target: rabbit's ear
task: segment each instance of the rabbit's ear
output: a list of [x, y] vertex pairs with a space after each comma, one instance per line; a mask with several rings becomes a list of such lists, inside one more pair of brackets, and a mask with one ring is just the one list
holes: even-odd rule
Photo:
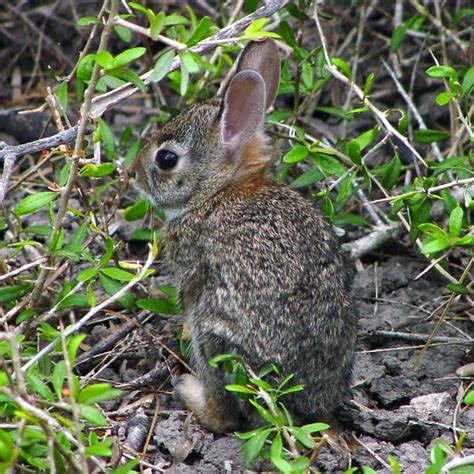
[[237, 71], [241, 71], [248, 69], [257, 71], [262, 77], [265, 83], [266, 89], [266, 110], [272, 105], [276, 95], [279, 83], [280, 73], [280, 61], [278, 47], [275, 41], [269, 38], [259, 41], [252, 41], [247, 44], [242, 53], [238, 62]]
[[239, 72], [234, 76], [226, 90], [223, 100], [220, 122], [222, 140], [227, 147], [232, 151], [236, 150], [250, 141], [250, 140], [261, 128], [263, 124], [265, 112], [266, 90], [266, 86], [262, 77], [258, 72], [249, 69]]

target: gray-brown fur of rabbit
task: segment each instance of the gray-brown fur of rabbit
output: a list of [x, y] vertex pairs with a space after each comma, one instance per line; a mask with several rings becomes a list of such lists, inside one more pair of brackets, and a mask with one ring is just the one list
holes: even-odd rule
[[285, 374], [295, 373], [294, 382], [305, 385], [304, 391], [282, 399], [297, 418], [308, 420], [327, 418], [341, 402], [348, 391], [356, 332], [356, 316], [350, 295], [350, 271], [330, 226], [312, 204], [285, 185], [274, 181], [266, 175], [273, 156], [263, 132], [264, 113], [272, 103], [278, 86], [279, 74], [278, 48], [272, 40], [248, 43], [241, 56], [236, 73], [221, 98], [215, 98], [187, 109], [153, 135], [144, 146], [135, 162], [137, 181], [144, 194], [167, 212], [169, 219], [163, 230], [165, 256], [173, 271], [181, 294], [184, 314], [191, 333], [192, 362], [198, 377], [185, 375], [180, 378], [175, 389], [180, 398], [204, 426], [215, 432], [224, 432], [239, 428], [244, 414], [236, 398], [224, 388], [229, 381], [222, 369], [211, 368], [207, 360], [219, 354], [238, 354], [255, 369], [268, 362], [277, 363]]

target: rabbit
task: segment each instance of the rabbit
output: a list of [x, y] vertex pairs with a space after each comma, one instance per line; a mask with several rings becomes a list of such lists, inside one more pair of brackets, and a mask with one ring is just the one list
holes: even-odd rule
[[218, 354], [238, 354], [255, 370], [269, 362], [277, 364], [284, 374], [294, 373], [294, 384], [304, 384], [303, 392], [285, 396], [282, 400], [296, 419], [314, 421], [329, 418], [349, 391], [356, 332], [356, 314], [351, 298], [351, 268], [329, 224], [314, 205], [286, 185], [269, 178], [268, 171], [273, 159], [273, 152], [264, 133], [265, 112], [272, 105], [279, 85], [280, 65], [278, 47], [273, 39], [248, 42], [241, 54], [234, 74], [221, 96], [191, 106], [151, 135], [137, 155], [134, 165], [137, 187], [168, 216], [162, 232], [165, 259], [169, 264], [180, 292], [184, 316], [190, 332], [191, 362], [198, 376], [182, 375], [174, 386], [178, 397], [204, 427], [216, 433], [228, 432], [239, 428], [248, 421], [245, 410], [234, 394], [224, 390], [229, 378], [222, 368], [212, 368], [208, 361]]

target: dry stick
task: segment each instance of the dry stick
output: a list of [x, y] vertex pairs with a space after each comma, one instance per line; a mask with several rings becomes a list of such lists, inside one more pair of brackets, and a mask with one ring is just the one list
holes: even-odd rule
[[[99, 64], [94, 63], [91, 79], [84, 95], [84, 100], [81, 106], [77, 137], [72, 157], [70, 161], [71, 165], [67, 183], [63, 189], [61, 198], [52, 233], [51, 241], [53, 242], [61, 230], [66, 213], [70, 196], [74, 187], [76, 181], [79, 168], [79, 159], [82, 152], [84, 138], [86, 134], [89, 118], [91, 111], [92, 100], [95, 90], [96, 85], [100, 78], [101, 70]], [[118, 0], [111, 0], [109, 17], [104, 27], [97, 52], [98, 54], [103, 51], [106, 50], [113, 25], [113, 21], [118, 11]], [[30, 305], [34, 307], [42, 292], [50, 270], [42, 269], [39, 276], [32, 293]], [[108, 0], [104, 0], [104, 6], [108, 4]]]
[[21, 267], [14, 270], [8, 273], [1, 275], [0, 276], [0, 282], [15, 276], [31, 268], [35, 267], [44, 263], [46, 263], [47, 259], [47, 257], [43, 257], [33, 262], [26, 264]]
[[[146, 262], [138, 275], [116, 293], [98, 305], [91, 308], [86, 315], [74, 324], [68, 327], [64, 332], [64, 337], [67, 337], [79, 329], [94, 316], [103, 309], [121, 297], [131, 288], [141, 281], [144, 277], [155, 258], [152, 248], [150, 246], [150, 251]], [[60, 338], [58, 338], [46, 346], [20, 369], [24, 372], [36, 363], [45, 355], [53, 351], [55, 346], [60, 340]]]
[[150, 28], [145, 28], [125, 20], [124, 20], [119, 17], [114, 18], [114, 24], [120, 26], [127, 28], [129, 30], [163, 43], [173, 48], [178, 50], [182, 50], [187, 49], [186, 44], [173, 40], [164, 36], [160, 35], [154, 38], [152, 37]]
[[[425, 190], [424, 191], [425, 194], [428, 195], [435, 193], [442, 190], [454, 187], [462, 186], [467, 185], [474, 183], [474, 176], [473, 178], [469, 178], [457, 180], [432, 187]], [[418, 193], [418, 191], [414, 191], [406, 193], [385, 198], [383, 198], [371, 201], [372, 204], [392, 201], [404, 197], [408, 197], [411, 195]]]
[[328, 54], [326, 39], [322, 30], [318, 15], [318, 6], [316, 2], [315, 7], [314, 18], [319, 34], [326, 63], [325, 67], [331, 74], [334, 77], [348, 86], [352, 88], [361, 101], [371, 112], [387, 133], [405, 146], [424, 166], [428, 167], [425, 161], [412, 145], [409, 142], [406, 137], [396, 130], [387, 119], [387, 117], [376, 107], [372, 103], [365, 95], [361, 88], [351, 80], [341, 73], [337, 68], [332, 65], [331, 60]]

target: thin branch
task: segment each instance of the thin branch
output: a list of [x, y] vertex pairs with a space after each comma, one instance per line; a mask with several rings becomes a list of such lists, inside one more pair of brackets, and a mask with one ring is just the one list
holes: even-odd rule
[[135, 24], [122, 19], [119, 17], [114, 18], [114, 24], [124, 27], [139, 34], [146, 36], [156, 41], [159, 41], [173, 48], [178, 50], [182, 50], [187, 49], [187, 45], [161, 35], [159, 35], [154, 38], [153, 39], [149, 28], [145, 28]]

